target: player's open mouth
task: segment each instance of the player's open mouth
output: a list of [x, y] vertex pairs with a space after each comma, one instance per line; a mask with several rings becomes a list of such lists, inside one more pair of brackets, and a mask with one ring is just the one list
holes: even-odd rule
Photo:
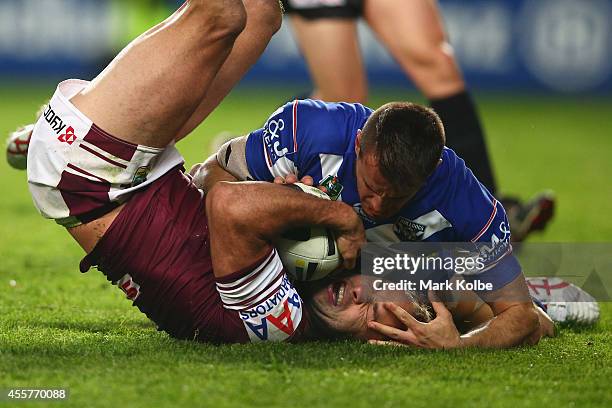
[[342, 304], [344, 297], [346, 287], [346, 283], [344, 281], [340, 281], [331, 284], [328, 288], [328, 295], [330, 302], [333, 306], [337, 306]]

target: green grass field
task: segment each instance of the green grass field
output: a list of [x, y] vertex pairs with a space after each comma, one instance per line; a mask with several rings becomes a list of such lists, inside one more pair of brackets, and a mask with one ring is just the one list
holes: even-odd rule
[[[558, 407], [611, 406], [612, 303], [602, 304], [602, 321], [593, 329], [564, 329], [556, 339], [547, 339], [536, 347], [502, 351], [464, 351], [430, 352], [411, 349], [381, 348], [352, 342], [297, 345], [278, 344], [215, 346], [176, 341], [161, 333], [95, 270], [83, 275], [77, 271], [82, 252], [60, 227], [39, 217], [31, 203], [24, 173], [13, 171], [0, 159], [0, 376], [0, 387], [70, 388], [70, 399], [56, 406], [219, 406], [342, 406], [413, 407], [459, 406]], [[612, 242], [612, 186], [609, 179], [612, 174], [612, 123], [609, 118], [612, 99], [569, 99], [531, 96], [499, 95], [478, 97], [485, 122], [496, 170], [504, 191], [516, 193], [525, 198], [546, 187], [555, 190], [559, 198], [557, 217], [547, 232], [531, 240], [545, 242]], [[179, 145], [189, 165], [205, 157], [209, 138], [223, 130], [242, 133], [258, 126], [290, 92], [244, 91], [234, 94], [191, 138]], [[30, 90], [3, 88], [0, 92], [0, 134], [4, 135], [16, 125], [30, 121], [36, 108], [52, 93], [52, 87], [41, 86]], [[371, 105], [407, 96], [388, 94], [377, 94]], [[21, 403], [15, 406], [37, 406], [41, 403]]]

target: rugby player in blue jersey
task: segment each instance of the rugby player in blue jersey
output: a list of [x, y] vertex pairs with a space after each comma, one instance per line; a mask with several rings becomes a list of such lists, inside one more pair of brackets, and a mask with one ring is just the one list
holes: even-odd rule
[[[483, 327], [460, 336], [453, 322], [452, 315], [439, 303], [436, 307], [437, 317], [431, 323], [420, 323], [398, 308], [391, 306], [407, 330], [369, 322], [368, 327], [394, 340], [424, 347], [442, 348], [453, 347], [507, 347], [520, 344], [551, 331], [549, 325], [542, 333], [537, 310], [532, 301], [520, 265], [512, 253], [510, 230], [503, 206], [474, 176], [463, 160], [445, 146], [444, 128], [439, 118], [431, 109], [410, 103], [390, 103], [374, 111], [360, 104], [328, 103], [312, 100], [297, 100], [283, 106], [272, 114], [263, 127], [245, 136], [231, 140], [203, 164], [194, 166], [190, 173], [205, 190], [218, 181], [249, 180], [314, 183], [325, 189], [331, 197], [351, 205], [362, 218], [369, 241], [402, 242], [414, 241], [435, 242], [473, 242], [483, 249], [485, 266], [480, 274], [464, 277], [490, 283], [493, 291], [479, 293], [490, 309], [492, 318]], [[326, 316], [333, 316], [335, 312], [324, 291], [314, 295], [313, 305]], [[344, 291], [358, 286], [355, 276], [327, 288], [334, 300]]]
[[[368, 83], [360, 48], [357, 26], [360, 20], [368, 26], [393, 57], [404, 74], [429, 101], [444, 123], [447, 136], [447, 145], [460, 155], [481, 182], [495, 195], [499, 195], [498, 184], [492, 166], [479, 113], [465, 81], [444, 26], [443, 15], [436, 0], [282, 0], [289, 18], [297, 44], [307, 63], [314, 88], [307, 96], [330, 102], [351, 102], [368, 103]], [[531, 232], [544, 230], [554, 215], [554, 196], [549, 192], [545, 192], [524, 203], [516, 197], [506, 195], [501, 199], [511, 221], [513, 241], [523, 241]]]

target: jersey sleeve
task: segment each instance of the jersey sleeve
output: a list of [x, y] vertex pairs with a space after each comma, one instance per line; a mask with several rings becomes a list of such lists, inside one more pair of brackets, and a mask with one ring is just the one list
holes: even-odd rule
[[277, 251], [273, 248], [268, 255], [256, 263], [254, 267], [243, 270], [222, 278], [216, 278], [216, 287], [221, 299], [228, 324], [224, 328], [228, 331], [223, 337], [232, 341], [241, 341], [248, 337], [249, 342], [278, 341], [298, 341], [307, 330], [307, 321], [303, 301], [284, 270]]
[[297, 153], [298, 149], [297, 116], [298, 100], [281, 107], [271, 115], [262, 128], [249, 134], [246, 147], [246, 159], [249, 172], [257, 181], [271, 181], [278, 176], [284, 177], [290, 174], [297, 174]]
[[457, 230], [456, 240], [465, 243], [469, 243], [471, 248], [477, 252], [483, 267], [473, 271], [466, 273], [465, 279], [469, 281], [477, 279], [484, 283], [491, 283], [494, 290], [500, 289], [507, 285], [521, 274], [521, 267], [513, 252], [509, 222], [502, 204], [482, 185], [465, 165], [463, 161], [452, 152], [447, 150], [444, 157], [453, 169], [452, 174], [456, 175], [457, 179], [454, 184], [454, 208], [455, 214], [452, 221]]
[[278, 176], [284, 177], [290, 174], [300, 177], [311, 175], [317, 182], [321, 172], [322, 155], [337, 155], [341, 157], [350, 147], [356, 133], [363, 125], [372, 112], [369, 108], [359, 104], [333, 103], [311, 100], [296, 100], [281, 107], [271, 115], [262, 128], [249, 134], [245, 154], [249, 172], [256, 179], [262, 181], [271, 181]]
[[[484, 223], [482, 217], [479, 223], [475, 222], [468, 228], [470, 234], [474, 234], [470, 239], [473, 244], [484, 267], [475, 274], [466, 277], [466, 281], [477, 279], [484, 283], [491, 283], [494, 290], [501, 289], [518, 277], [521, 273], [521, 268], [519, 263], [513, 253], [509, 223], [504, 209], [501, 203], [493, 197], [488, 203], [490, 211], [489, 217]], [[481, 229], [474, 233], [478, 229], [478, 223], [482, 225]]]

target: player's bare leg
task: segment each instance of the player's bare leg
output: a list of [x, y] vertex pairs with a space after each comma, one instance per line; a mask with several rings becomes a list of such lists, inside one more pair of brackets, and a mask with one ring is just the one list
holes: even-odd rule
[[429, 0], [367, 0], [365, 3], [364, 16], [368, 23], [401, 66], [427, 98], [432, 99], [442, 98], [462, 91], [465, 87], [462, 75], [452, 53], [436, 3]]
[[282, 15], [280, 3], [276, 0], [244, 0], [247, 16], [247, 23], [245, 28], [236, 40], [231, 53], [213, 81], [207, 94], [191, 117], [185, 124], [177, 136], [176, 140], [180, 140], [191, 132], [214, 110], [236, 84], [259, 58], [265, 49], [273, 35], [280, 29], [282, 21]]
[[367, 99], [367, 81], [358, 42], [356, 19], [328, 19], [308, 20], [298, 16], [292, 16], [291, 21], [296, 37], [307, 62], [314, 83], [316, 88], [311, 97], [331, 102], [340, 101], [365, 103]]
[[[236, 38], [245, 26], [246, 15], [242, 0], [190, 0], [168, 19], [139, 37], [126, 47], [95, 80], [71, 101], [78, 109], [101, 128], [119, 138], [131, 143], [153, 147], [164, 147], [172, 142], [203, 99], [218, 71], [230, 53]], [[121, 209], [119, 208], [93, 221], [68, 230], [86, 252], [90, 252], [109, 227]]]
[[496, 193], [495, 177], [489, 159], [483, 132], [478, 113], [469, 94], [445, 32], [441, 15], [436, 0], [365, 0], [364, 16], [369, 24], [396, 59], [404, 71], [421, 91], [431, 102], [432, 106], [440, 116], [445, 125], [448, 145], [462, 157], [478, 178], [492, 193]]
[[167, 20], [140, 36], [127, 46], [103, 72], [85, 89], [72, 99], [73, 104], [102, 129], [128, 142], [154, 147], [164, 147], [172, 142], [203, 99], [219, 70], [230, 53], [236, 38], [244, 28], [246, 21], [246, 13], [241, 0], [190, 0]]
[[[178, 133], [175, 139], [177, 141], [188, 135], [212, 112], [235, 85], [258, 59], [265, 49], [270, 39], [280, 28], [282, 21], [281, 5], [275, 0], [244, 0], [247, 16], [247, 24], [245, 28], [235, 41], [234, 46], [230, 54], [212, 82], [208, 91], [191, 116], [186, 122]], [[17, 169], [25, 169], [27, 150], [27, 142], [33, 126], [29, 126], [27, 135], [20, 129], [9, 136], [7, 155], [10, 165]], [[165, 22], [150, 30], [149, 34], [163, 27]]]

